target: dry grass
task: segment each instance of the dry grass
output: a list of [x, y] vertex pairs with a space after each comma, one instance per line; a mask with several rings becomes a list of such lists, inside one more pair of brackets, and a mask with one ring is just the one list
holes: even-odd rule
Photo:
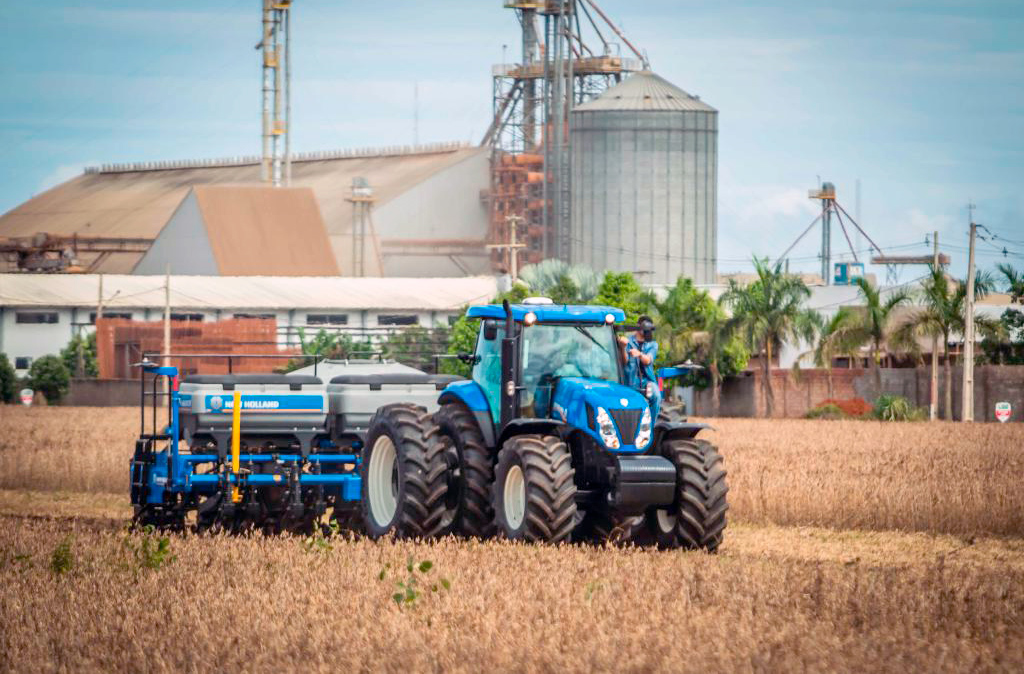
[[[732, 521], [879, 530], [895, 529], [968, 534], [1024, 535], [1024, 425], [1016, 424], [887, 423], [868, 421], [838, 421], [717, 419], [711, 421], [718, 430], [707, 435], [721, 447], [730, 476]], [[25, 408], [0, 406], [0, 488], [127, 494], [127, 466], [138, 425], [137, 409], [129, 408]]]
[[[124, 548], [124, 532], [82, 523], [73, 531], [73, 568], [59, 577], [50, 570], [50, 556], [69, 531], [68, 521], [32, 521], [0, 515], [0, 670], [131, 671], [639, 671], [1019, 671], [1024, 665], [1024, 574], [1020, 544], [986, 543], [1015, 562], [957, 555], [955, 539], [923, 537], [923, 546], [907, 545], [903, 534], [876, 534], [853, 545], [887, 559], [886, 550], [917, 550], [881, 563], [847, 558], [848, 541], [835, 542], [842, 555], [801, 558], [799, 545], [787, 545], [783, 553], [729, 546], [719, 555], [441, 541], [433, 544], [335, 541], [330, 552], [309, 552], [294, 538], [172, 538], [175, 560], [156, 570], [141, 570]], [[390, 597], [409, 557], [435, 563], [427, 577], [451, 579], [451, 589], [423, 597], [400, 609]], [[740, 526], [737, 539], [775, 538], [775, 532]], [[790, 534], [810, 539], [831, 536], [826, 530]]]

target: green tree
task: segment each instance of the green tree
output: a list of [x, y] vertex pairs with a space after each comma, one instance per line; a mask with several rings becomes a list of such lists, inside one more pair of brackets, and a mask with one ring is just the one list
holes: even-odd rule
[[579, 290], [571, 278], [567, 275], [561, 275], [553, 287], [549, 288], [546, 294], [555, 304], [577, 304], [581, 303], [581, 299], [579, 295]]
[[605, 275], [591, 304], [616, 307], [622, 309], [626, 315], [626, 321], [634, 324], [647, 309], [646, 294], [630, 272], [614, 272], [608, 271]]
[[18, 383], [16, 373], [10, 361], [5, 353], [0, 353], [0, 403], [8, 403], [15, 402], [15, 397], [17, 393]]
[[800, 278], [783, 272], [780, 263], [773, 264], [755, 257], [753, 261], [757, 277], [751, 284], [741, 285], [731, 278], [727, 291], [723, 295], [724, 304], [731, 309], [738, 332], [743, 335], [746, 345], [759, 357], [762, 373], [762, 392], [766, 416], [771, 417], [774, 411], [774, 393], [771, 381], [771, 367], [773, 356], [784, 341], [802, 339], [808, 343], [813, 339], [814, 323], [813, 312], [803, 306], [810, 295], [810, 291]]
[[79, 334], [74, 336], [60, 354], [61, 358], [69, 372], [76, 377], [97, 377], [99, 373], [97, 359], [96, 333], [94, 332], [84, 338]]
[[717, 416], [720, 412], [720, 397], [722, 383], [726, 377], [734, 376], [745, 369], [749, 358], [749, 352], [738, 331], [739, 321], [729, 318], [720, 304], [713, 304], [710, 313], [705, 319], [700, 331], [693, 335], [695, 346], [692, 358], [706, 369], [708, 382], [712, 389], [712, 415]]
[[1024, 302], [1024, 273], [1018, 271], [1008, 264], [1004, 263], [997, 266], [999, 272], [1005, 280], [1005, 287], [1006, 291], [1011, 297], [1011, 301], [1015, 303], [1020, 303]]
[[828, 319], [819, 319], [814, 341], [814, 345], [811, 350], [800, 355], [794, 365], [794, 369], [799, 370], [799, 361], [807, 356], [811, 356], [815, 367], [826, 369], [827, 377], [828, 399], [834, 398], [833, 362], [836, 357], [843, 355], [849, 355], [852, 361], [855, 353], [862, 343], [857, 336], [851, 336], [850, 332], [857, 324], [857, 317], [854, 311], [849, 307], [842, 307]]
[[28, 379], [29, 386], [35, 390], [42, 392], [49, 404], [58, 404], [68, 390], [70, 382], [70, 374], [63, 361], [60, 357], [53, 355], [46, 355], [33, 361], [29, 370]]
[[447, 354], [453, 357], [442, 359], [440, 363], [440, 372], [446, 374], [453, 374], [469, 378], [473, 366], [454, 357], [461, 354], [471, 354], [475, 351], [478, 333], [480, 328], [480, 321], [475, 319], [468, 319], [464, 310], [462, 314], [452, 326], [449, 336]]
[[691, 279], [680, 276], [662, 301], [652, 292], [645, 293], [640, 296], [644, 305], [644, 312], [651, 314], [656, 326], [655, 337], [659, 344], [658, 363], [678, 363], [692, 356], [695, 347], [694, 334], [705, 329], [708, 322], [715, 314], [718, 308], [707, 292], [696, 288]]
[[864, 302], [863, 306], [848, 309], [854, 320], [836, 337], [849, 346], [868, 343], [870, 347], [870, 357], [876, 397], [882, 393], [880, 362], [884, 353], [898, 351], [913, 351], [917, 348], [912, 335], [905, 327], [909, 323], [897, 321], [898, 308], [909, 304], [912, 300], [911, 294], [903, 289], [889, 293], [883, 300], [881, 290], [871, 285], [866, 278], [857, 278], [855, 283]]
[[[963, 334], [965, 326], [967, 288], [965, 282], [950, 279], [941, 267], [930, 266], [929, 274], [922, 283], [919, 295], [919, 302], [922, 308], [909, 318], [908, 326], [915, 334], [941, 337], [944, 348], [944, 376], [945, 384], [944, 407], [944, 419], [952, 420], [952, 358], [950, 354], [950, 339], [953, 334]], [[992, 290], [994, 283], [992, 276], [979, 271], [975, 277], [975, 299], [983, 297]], [[990, 322], [982, 317], [976, 317], [979, 329], [983, 332], [991, 328]]]
[[416, 326], [391, 332], [381, 345], [381, 350], [384, 357], [392, 359], [404, 364], [424, 370], [432, 369], [435, 361], [434, 356], [447, 346], [446, 330]]

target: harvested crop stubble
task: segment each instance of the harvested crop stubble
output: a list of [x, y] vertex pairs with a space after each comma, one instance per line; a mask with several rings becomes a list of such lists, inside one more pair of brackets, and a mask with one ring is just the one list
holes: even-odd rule
[[[769, 555], [684, 553], [464, 542], [447, 539], [434, 544], [336, 541], [330, 552], [310, 552], [296, 538], [171, 538], [175, 560], [155, 570], [134, 568], [126, 561], [125, 533], [81, 526], [73, 534], [71, 569], [56, 577], [47, 560], [69, 532], [67, 522], [32, 522], [0, 516], [0, 670], [301, 671], [661, 671], [905, 671], [1020, 670], [1024, 665], [1024, 576], [1018, 567], [959, 562], [955, 556], [897, 565], [803, 561]], [[409, 557], [434, 562], [428, 577], [451, 579], [451, 590], [431, 593], [400, 609], [390, 597]]]
[[[1024, 424], [890, 423], [871, 421], [768, 420], [720, 418], [708, 420], [717, 430], [705, 435], [720, 446], [729, 472], [731, 521], [881, 530], [894, 529], [971, 534], [1024, 535]], [[0, 405], [0, 488], [23, 490], [84, 491], [128, 494], [127, 466], [138, 430], [137, 408], [24, 408]]]
[[0, 488], [60, 491], [128, 493], [128, 465], [139, 429], [139, 413], [137, 408], [37, 407], [30, 408], [0, 405]]
[[719, 430], [706, 436], [721, 446], [729, 473], [731, 516], [737, 522], [824, 526], [840, 529], [894, 529], [969, 534], [1024, 535], [1024, 424], [901, 423], [862, 421], [715, 419], [709, 421]]

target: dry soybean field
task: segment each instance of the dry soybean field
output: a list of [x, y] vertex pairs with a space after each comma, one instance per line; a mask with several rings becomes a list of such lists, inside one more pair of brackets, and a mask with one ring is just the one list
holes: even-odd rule
[[[1022, 671], [1024, 660], [1024, 425], [883, 424], [878, 422], [713, 420], [712, 438], [725, 455], [730, 481], [730, 523], [720, 554], [571, 546], [552, 547], [448, 539], [437, 542], [381, 542], [344, 538], [150, 536], [127, 532], [127, 466], [137, 422], [136, 409], [0, 408], [0, 671], [266, 671], [270, 670], [475, 671]], [[401, 583], [412, 584], [419, 596], [399, 606], [392, 598]]]

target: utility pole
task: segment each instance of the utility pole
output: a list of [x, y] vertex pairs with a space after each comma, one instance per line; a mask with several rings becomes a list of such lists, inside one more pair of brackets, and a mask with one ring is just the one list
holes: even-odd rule
[[96, 319], [97, 321], [103, 317], [103, 307], [104, 303], [103, 294], [103, 274], [98, 274], [98, 298]]
[[966, 307], [963, 358], [962, 411], [961, 417], [963, 422], [973, 422], [974, 418], [974, 375], [974, 332], [975, 254], [975, 245], [977, 226], [973, 219], [974, 204], [968, 204], [970, 229], [969, 246], [969, 256], [967, 278]]
[[508, 215], [506, 220], [509, 224], [510, 239], [508, 243], [502, 244], [490, 244], [486, 246], [489, 249], [494, 249], [507, 250], [510, 258], [510, 275], [513, 284], [518, 280], [518, 257], [519, 249], [525, 248], [527, 244], [517, 243], [517, 233], [518, 223], [523, 219], [517, 215]]
[[[930, 421], [934, 421], [937, 419], [938, 399], [938, 334], [932, 335], [931, 353], [930, 392], [929, 417]], [[939, 232], [934, 230], [933, 235], [934, 250], [933, 255], [933, 269], [939, 269]]]
[[170, 354], [171, 350], [170, 286], [170, 271], [171, 267], [169, 263], [166, 265], [165, 282], [165, 296], [163, 342], [163, 351], [165, 355], [162, 366], [170, 366], [170, 358], [165, 354]]

